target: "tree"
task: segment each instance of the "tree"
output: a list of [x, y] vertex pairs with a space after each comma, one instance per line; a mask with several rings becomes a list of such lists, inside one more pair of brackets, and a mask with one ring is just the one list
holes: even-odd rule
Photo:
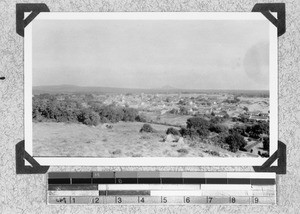
[[187, 128], [190, 129], [208, 129], [210, 124], [207, 120], [201, 117], [192, 117], [187, 120]]
[[246, 130], [247, 130], [247, 126], [243, 125], [238, 125], [236, 126], [232, 127], [234, 128], [229, 129], [229, 133], [237, 133], [243, 136], [248, 137], [249, 135]]
[[90, 109], [85, 109], [79, 114], [78, 118], [78, 121], [84, 124], [88, 125], [92, 125], [97, 126], [99, 124], [100, 120], [100, 116], [95, 112]]
[[155, 132], [155, 131], [150, 124], [143, 124], [142, 129], [141, 127], [140, 132], [147, 132], [151, 133]]
[[237, 133], [232, 133], [234, 134], [231, 134], [225, 138], [225, 143], [227, 143], [230, 147], [230, 151], [235, 152], [236, 152], [240, 149], [247, 145], [246, 141], [244, 139], [242, 135], [241, 137], [241, 135]]
[[105, 106], [98, 106], [95, 110], [100, 116], [102, 121], [102, 118], [107, 118], [107, 120], [113, 123], [118, 122], [122, 120], [123, 120], [124, 116], [124, 112], [122, 108], [113, 105], [109, 105]]
[[252, 126], [247, 127], [246, 132], [248, 132], [250, 136], [250, 137], [255, 138], [259, 138], [261, 134], [267, 134], [268, 136], [269, 132], [269, 123], [267, 122], [260, 122]]
[[[190, 129], [190, 135], [194, 135], [196, 132], [197, 134], [197, 135], [201, 137], [205, 137], [209, 135], [209, 128], [210, 122], [205, 119], [201, 117], [192, 117], [187, 120], [187, 129]], [[194, 136], [190, 136], [192, 137]]]
[[217, 133], [226, 132], [228, 131], [228, 128], [226, 126], [219, 124], [211, 124], [209, 128], [210, 131], [213, 132]]
[[269, 137], [264, 137], [263, 140], [263, 149], [267, 151], [269, 151]]
[[181, 128], [179, 131], [182, 137], [192, 137], [190, 138], [198, 137], [197, 131], [193, 129]]
[[176, 129], [172, 127], [170, 128], [168, 128], [166, 132], [166, 134], [180, 135], [180, 134], [179, 130]]

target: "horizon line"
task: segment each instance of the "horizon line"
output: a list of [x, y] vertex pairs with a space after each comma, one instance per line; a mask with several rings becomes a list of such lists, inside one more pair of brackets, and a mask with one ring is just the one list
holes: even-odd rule
[[268, 89], [194, 89], [190, 89], [178, 88], [170, 86], [170, 88], [163, 88], [167, 86], [163, 86], [159, 88], [138, 88], [120, 87], [100, 86], [84, 86], [68, 84], [61, 84], [57, 85], [40, 85], [32, 86], [33, 88], [36, 87], [47, 87], [64, 86], [70, 86], [84, 88], [103, 88], [120, 89], [127, 89], [144, 90], [205, 90], [217, 90], [224, 91], [228, 90], [239, 91], [271, 91]]

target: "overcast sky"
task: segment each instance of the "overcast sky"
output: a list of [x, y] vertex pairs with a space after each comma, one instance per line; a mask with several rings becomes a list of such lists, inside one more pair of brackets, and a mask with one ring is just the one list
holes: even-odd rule
[[166, 86], [183, 89], [241, 89], [268, 90], [269, 82], [268, 78], [269, 70], [269, 32], [268, 21], [201, 21], [197, 20], [191, 21], [163, 21], [159, 20], [145, 21], [120, 20], [110, 21], [88, 20], [84, 21], [36, 20], [33, 24], [33, 86], [68, 84], [82, 86], [118, 87], [129, 88], [160, 88]]

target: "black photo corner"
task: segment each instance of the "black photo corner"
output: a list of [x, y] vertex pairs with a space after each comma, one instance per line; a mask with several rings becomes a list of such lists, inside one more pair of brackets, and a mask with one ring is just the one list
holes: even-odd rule
[[[22, 141], [18, 142], [15, 147], [15, 152], [16, 158], [15, 156], [16, 164], [16, 174], [44, 174], [48, 171], [49, 167], [50, 166], [42, 166], [32, 157], [25, 151], [25, 144], [23, 139]], [[32, 165], [30, 166], [26, 166], [25, 164], [25, 160], [29, 162]]]

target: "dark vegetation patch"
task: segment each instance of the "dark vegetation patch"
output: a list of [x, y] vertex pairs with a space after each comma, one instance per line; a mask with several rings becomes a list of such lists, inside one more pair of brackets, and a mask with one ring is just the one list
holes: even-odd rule
[[157, 131], [156, 130], [152, 128], [153, 127], [149, 124], [144, 124], [140, 130], [141, 133], [145, 132], [149, 133], [153, 133]]
[[177, 152], [183, 155], [188, 154], [188, 150], [184, 148], [180, 148], [182, 149], [178, 149]]
[[[215, 145], [232, 152], [236, 152], [239, 150], [245, 150], [244, 148], [247, 144], [244, 137], [249, 137], [257, 140], [261, 140], [263, 135], [269, 135], [269, 122], [259, 122], [252, 124], [246, 124], [234, 127], [229, 129], [222, 124], [227, 118], [221, 118], [211, 115], [209, 119], [207, 118], [197, 116], [188, 119], [186, 127], [181, 128], [179, 131], [180, 135], [186, 138], [189, 138], [196, 141], [200, 139], [204, 142], [208, 139]], [[268, 138], [264, 138], [264, 150], [268, 150], [270, 148], [268, 147], [269, 143]]]
[[220, 154], [218, 152], [210, 150], [204, 150], [204, 152], [213, 156], [220, 156]]
[[166, 132], [167, 136], [169, 134], [176, 135], [180, 135], [179, 129], [178, 131], [177, 129], [170, 127], [172, 128], [168, 128]]
[[33, 106], [32, 110], [33, 120], [37, 122], [49, 121], [60, 122], [73, 122], [82, 123], [88, 125], [92, 125], [96, 126], [100, 123], [115, 123], [121, 121], [127, 122], [132, 121], [144, 122], [146, 119], [143, 115], [139, 115], [138, 110], [133, 108], [127, 107], [122, 107], [114, 105], [105, 105], [100, 102], [94, 102], [88, 101], [84, 102], [84, 97], [82, 102], [68, 98], [60, 100], [58, 96], [47, 94], [41, 94], [33, 96]]

